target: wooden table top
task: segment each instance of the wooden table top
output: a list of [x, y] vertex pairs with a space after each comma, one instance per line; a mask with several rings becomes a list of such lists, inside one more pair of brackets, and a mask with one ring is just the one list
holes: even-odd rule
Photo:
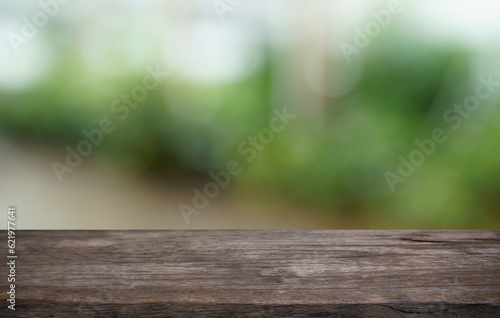
[[[382, 230], [256, 231], [37, 231], [17, 230], [16, 235], [16, 311], [8, 310], [6, 300], [0, 309], [0, 317], [258, 317], [500, 317], [500, 231], [404, 231]], [[8, 291], [8, 267], [3, 265], [0, 279], [2, 293]], [[7, 232], [2, 231], [0, 241], [7, 252]]]

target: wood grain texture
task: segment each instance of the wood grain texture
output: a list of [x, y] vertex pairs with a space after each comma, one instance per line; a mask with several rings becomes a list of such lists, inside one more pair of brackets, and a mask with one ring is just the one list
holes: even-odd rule
[[[16, 311], [7, 310], [7, 300], [0, 309], [0, 317], [496, 317], [500, 317], [500, 231], [370, 231], [329, 230], [323, 231], [16, 231], [17, 250]], [[7, 291], [7, 269], [4, 264], [0, 278], [2, 294]], [[1, 245], [7, 250], [6, 231], [1, 231]]]

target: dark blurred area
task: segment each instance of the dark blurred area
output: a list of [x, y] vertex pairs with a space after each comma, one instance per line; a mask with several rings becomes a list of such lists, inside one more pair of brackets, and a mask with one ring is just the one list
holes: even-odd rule
[[[500, 23], [497, 16], [499, 5], [496, 1], [400, 2], [397, 13], [392, 14], [387, 1], [146, 1], [51, 1], [0, 4], [0, 202], [18, 207], [19, 228], [122, 228], [126, 229], [195, 228], [497, 228], [500, 224], [500, 88], [484, 83], [500, 83]], [[241, 172], [231, 177], [228, 187], [222, 187], [203, 209], [194, 207], [193, 196], [214, 180], [211, 174], [225, 170], [232, 159], [240, 164]], [[276, 111], [294, 114], [293, 120], [266, 140], [264, 132], [276, 116]], [[184, 203], [200, 214], [192, 214], [188, 223], [179, 209]], [[444, 131], [446, 141], [438, 142], [432, 137], [436, 128]], [[416, 141], [432, 140], [426, 151]]]

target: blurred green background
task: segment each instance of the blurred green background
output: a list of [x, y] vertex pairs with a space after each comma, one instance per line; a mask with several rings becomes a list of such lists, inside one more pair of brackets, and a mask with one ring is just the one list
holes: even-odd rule
[[[10, 33], [21, 35], [23, 26], [44, 8], [35, 2], [0, 3], [1, 56], [0, 67], [0, 198], [4, 206], [17, 205], [20, 228], [123, 228], [128, 229], [193, 228], [497, 228], [500, 224], [500, 91], [495, 91], [455, 129], [442, 118], [444, 113], [475, 93], [480, 77], [500, 80], [500, 23], [495, 14], [500, 7], [495, 1], [434, 3], [401, 1], [401, 13], [392, 15], [387, 26], [379, 24], [380, 31], [348, 62], [341, 49], [341, 42], [353, 44], [357, 30], [364, 30], [387, 5], [388, 1], [250, 1], [233, 6], [221, 15], [212, 1], [74, 1], [51, 8], [56, 12], [28, 41], [14, 49]], [[230, 159], [240, 161], [243, 171], [186, 225], [178, 207], [181, 203], [191, 205], [195, 187], [201, 190], [211, 180], [209, 172], [223, 170]], [[116, 127], [60, 183], [52, 166], [54, 161], [65, 164], [66, 146], [75, 149], [85, 137], [81, 131], [96, 129], [103, 118], [110, 118]], [[407, 159], [417, 147], [413, 140], [430, 138], [435, 127], [444, 129], [448, 137], [403, 183], [397, 183], [392, 192], [384, 173], [397, 171], [401, 156]], [[268, 126], [274, 110], [285, 108], [297, 117], [248, 163], [238, 150], [239, 144]], [[110, 104], [142, 83], [148, 67], [157, 67], [170, 74], [121, 120]]]

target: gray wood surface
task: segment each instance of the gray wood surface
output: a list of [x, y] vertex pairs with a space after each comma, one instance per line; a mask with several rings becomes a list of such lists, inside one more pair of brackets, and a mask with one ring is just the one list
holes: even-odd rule
[[[0, 317], [261, 317], [500, 317], [500, 231], [379, 231], [324, 230], [318, 231], [16, 231], [17, 266], [16, 281], [17, 303], [15, 313], [7, 309], [7, 300], [0, 309]], [[7, 269], [4, 264], [0, 277], [2, 294], [7, 291]], [[6, 231], [2, 231], [0, 241], [7, 252]]]

